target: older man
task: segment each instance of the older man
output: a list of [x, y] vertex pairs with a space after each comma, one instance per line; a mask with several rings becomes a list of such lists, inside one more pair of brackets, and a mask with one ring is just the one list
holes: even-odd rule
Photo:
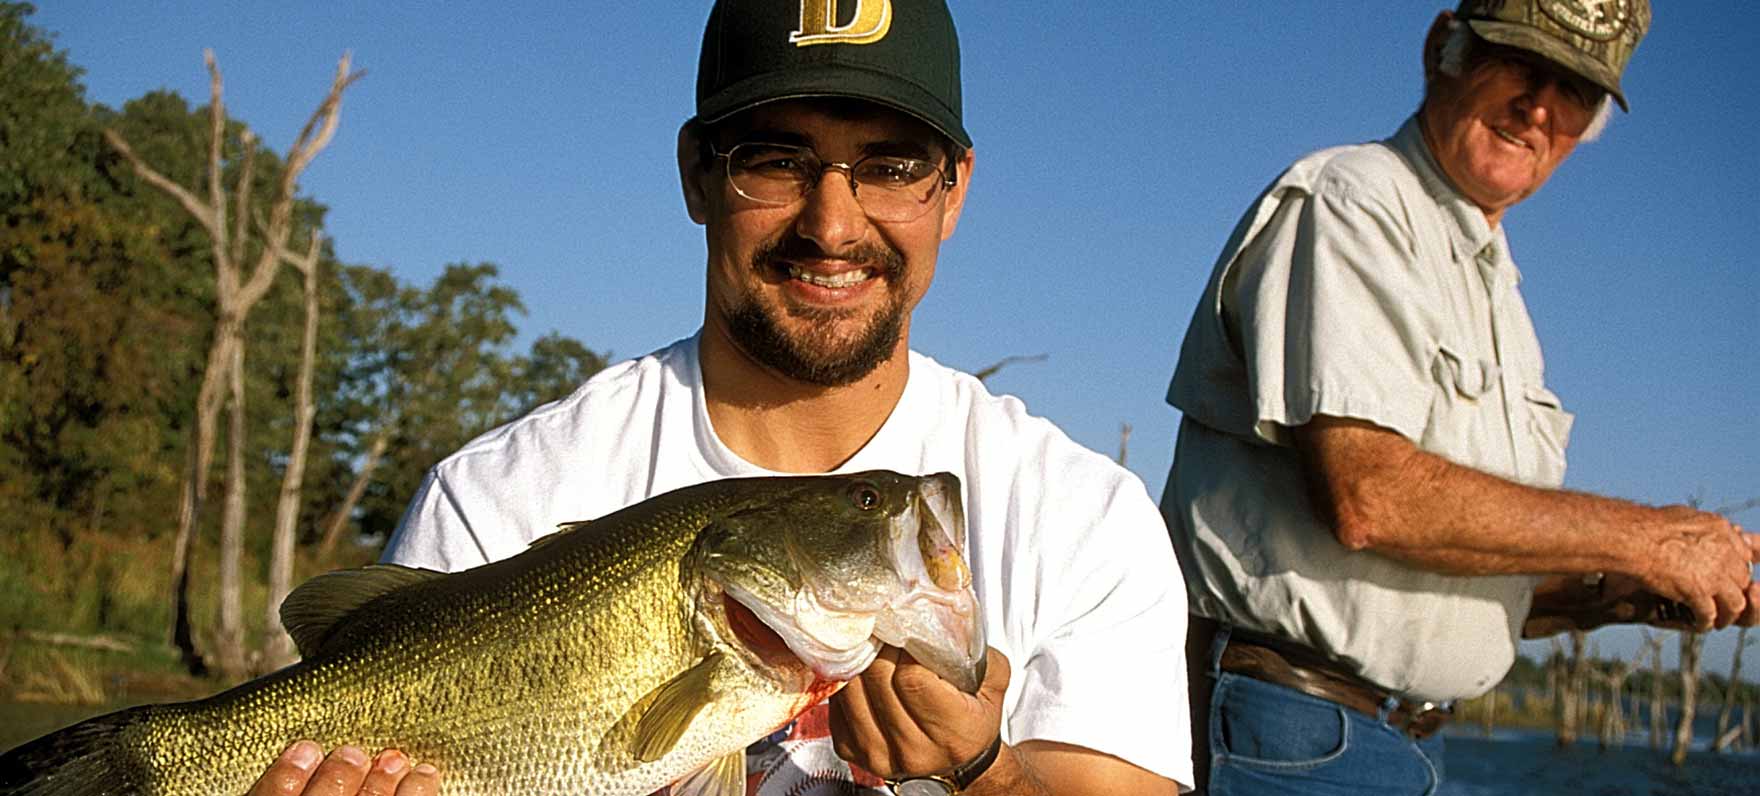
[[[955, 232], [975, 161], [961, 116], [958, 41], [943, 0], [721, 0], [709, 14], [697, 79], [697, 113], [679, 132], [677, 157], [686, 208], [707, 233], [706, 306], [701, 330], [648, 356], [608, 368], [566, 398], [474, 441], [433, 468], [385, 553], [391, 562], [454, 571], [513, 555], [563, 521], [601, 516], [655, 494], [706, 480], [738, 476], [892, 469], [916, 473], [950, 471], [962, 479], [972, 572], [992, 650], [988, 678], [975, 696], [963, 693], [896, 649], [887, 649], [857, 681], [746, 756], [749, 794], [897, 793], [912, 796], [1070, 794], [1174, 794], [1190, 776], [1185, 682], [1150, 674], [1184, 669], [1180, 639], [1186, 616], [1184, 594], [1167, 575], [1178, 567], [1156, 509], [1139, 480], [1008, 399], [908, 348], [911, 314], [930, 286], [941, 242]], [[340, 749], [323, 761], [310, 743], [292, 747], [257, 788], [257, 794], [432, 793], [436, 776], [389, 750], [371, 764], [362, 750]]]
[[1187, 582], [1193, 616], [1188, 647], [1200, 775], [1214, 793], [1429, 793], [1441, 776], [1439, 727], [1453, 700], [1485, 693], [1506, 674], [1520, 637], [1625, 620], [1709, 628], [1756, 621], [1760, 598], [1750, 567], [1760, 543], [1721, 517], [1680, 506], [1657, 508], [1560, 489], [1571, 417], [1544, 383], [1540, 348], [1522, 300], [1504, 225], [1504, 213], [1539, 189], [1576, 146], [1604, 123], [1612, 101], [1626, 107], [1620, 76], [1651, 19], [1646, 1], [1471, 0], [1436, 18], [1422, 48], [1426, 90], [1419, 110], [1389, 140], [1321, 151], [1297, 161], [1252, 206], [1225, 247], [1185, 338], [1167, 400], [1184, 413], [1163, 505]]

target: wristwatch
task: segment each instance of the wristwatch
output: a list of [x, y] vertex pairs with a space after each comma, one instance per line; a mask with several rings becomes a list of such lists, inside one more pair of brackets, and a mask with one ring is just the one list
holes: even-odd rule
[[983, 774], [995, 761], [1002, 745], [1000, 732], [995, 740], [973, 760], [956, 767], [946, 775], [936, 774], [884, 780], [895, 796], [956, 796], [960, 794]]

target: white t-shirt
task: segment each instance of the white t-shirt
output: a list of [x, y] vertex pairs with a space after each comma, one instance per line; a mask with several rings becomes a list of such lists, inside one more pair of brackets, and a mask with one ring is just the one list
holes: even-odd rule
[[[1106, 753], [1186, 784], [1193, 780], [1183, 645], [1187, 610], [1182, 578], [1158, 510], [1135, 475], [1071, 441], [1049, 421], [1029, 415], [1017, 398], [990, 395], [978, 380], [912, 352], [908, 382], [899, 403], [873, 439], [836, 471], [888, 469], [915, 475], [948, 471], [960, 477], [967, 525], [967, 553], [990, 644], [1008, 656], [1014, 671], [1004, 702], [1003, 738], [1011, 744], [1033, 739], [1073, 744]], [[517, 554], [562, 522], [593, 519], [665, 491], [720, 478], [776, 474], [745, 461], [722, 444], [711, 427], [701, 382], [696, 336], [644, 357], [608, 367], [570, 395], [472, 441], [432, 468], [385, 551], [386, 562], [453, 572]], [[757, 744], [748, 756], [751, 795], [848, 793], [848, 782], [877, 787], [878, 779], [844, 765], [832, 751], [821, 705], [769, 745]]]

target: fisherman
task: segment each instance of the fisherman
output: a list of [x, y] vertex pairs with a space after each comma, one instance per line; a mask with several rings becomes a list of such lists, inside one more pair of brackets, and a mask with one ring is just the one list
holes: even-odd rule
[[1680, 506], [1658, 508], [1561, 489], [1571, 417], [1544, 384], [1539, 345], [1522, 300], [1502, 218], [1606, 123], [1612, 102], [1627, 107], [1620, 76], [1652, 17], [1646, 0], [1469, 0], [1435, 18], [1423, 46], [1424, 96], [1415, 114], [1387, 141], [1323, 150], [1298, 160], [1254, 203], [1228, 241], [1188, 329], [1166, 399], [1184, 413], [1162, 505], [1187, 582], [1192, 615], [1187, 653], [1199, 783], [1228, 794], [1430, 794], [1442, 776], [1440, 727], [1454, 701], [1488, 692], [1510, 669], [1519, 639], [1624, 620], [1704, 630], [1760, 620], [1760, 590], [1750, 572], [1760, 541], [1720, 516]]
[[[961, 113], [958, 41], [944, 0], [720, 0], [710, 13], [699, 62], [696, 115], [678, 132], [677, 157], [685, 204], [707, 241], [706, 308], [700, 330], [649, 355], [609, 367], [562, 400], [484, 435], [432, 468], [385, 551], [386, 562], [453, 572], [514, 555], [561, 522], [594, 518], [670, 489], [726, 477], [889, 469], [912, 473], [953, 472], [963, 482], [969, 561], [990, 645], [989, 674], [975, 696], [961, 692], [897, 649], [887, 648], [859, 679], [748, 754], [748, 794], [893, 793], [914, 795], [1175, 794], [1191, 777], [1182, 644], [1186, 607], [1163, 522], [1140, 480], [976, 380], [909, 349], [910, 316], [934, 277], [940, 243], [953, 234], [971, 185], [975, 155]], [[363, 749], [336, 749], [321, 761], [315, 743], [296, 744], [271, 767], [253, 793], [274, 794], [435, 793], [435, 774], [390, 751], [370, 762]]]

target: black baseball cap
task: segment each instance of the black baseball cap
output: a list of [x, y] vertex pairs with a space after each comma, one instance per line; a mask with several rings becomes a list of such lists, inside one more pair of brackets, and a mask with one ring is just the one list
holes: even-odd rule
[[973, 143], [963, 126], [957, 33], [944, 0], [718, 0], [710, 12], [704, 35], [697, 77], [697, 119], [710, 124], [749, 108], [776, 100], [812, 97], [847, 97], [875, 102], [916, 117], [966, 148]]

